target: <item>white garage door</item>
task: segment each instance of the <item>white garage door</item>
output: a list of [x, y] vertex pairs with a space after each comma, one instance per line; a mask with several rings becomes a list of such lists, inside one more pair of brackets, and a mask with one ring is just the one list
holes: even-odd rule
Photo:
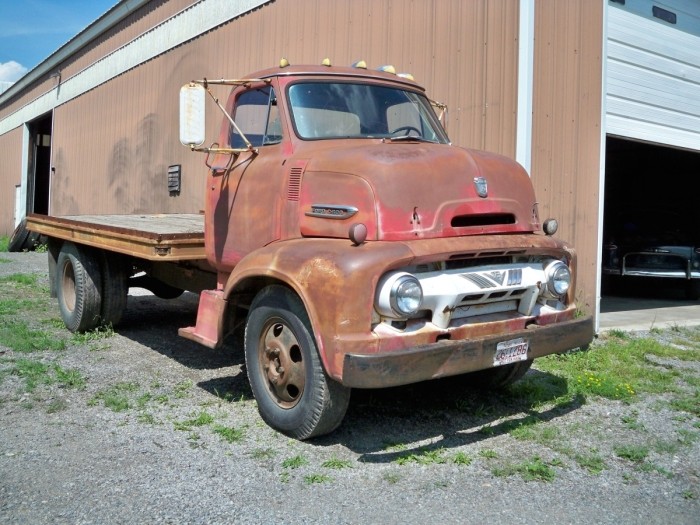
[[646, 141], [700, 151], [700, 0], [609, 0], [607, 14], [606, 107], [606, 133]]

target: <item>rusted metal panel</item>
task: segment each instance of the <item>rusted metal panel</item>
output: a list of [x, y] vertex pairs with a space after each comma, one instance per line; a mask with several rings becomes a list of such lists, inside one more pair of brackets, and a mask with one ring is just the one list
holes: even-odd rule
[[28, 217], [27, 224], [28, 229], [50, 237], [67, 240], [154, 261], [175, 261], [204, 259], [204, 246], [203, 217], [199, 215], [140, 215], [136, 216], [122, 215], [114, 215], [59, 217], [50, 217], [32, 214]]
[[602, 77], [603, 69], [603, 2], [539, 0], [535, 5], [536, 29], [534, 75], [532, 178], [538, 198], [541, 218], [556, 217], [560, 223], [559, 235], [576, 246], [579, 257], [579, 283], [576, 291], [583, 309], [594, 313], [596, 295], [598, 238], [600, 185]]
[[0, 180], [4, 184], [0, 193], [0, 235], [10, 235], [14, 229], [15, 186], [21, 184], [22, 170], [22, 157], [21, 153], [22, 137], [22, 130], [19, 128], [1, 136], [0, 137]]
[[503, 342], [504, 338], [511, 339], [524, 338], [529, 344], [528, 358], [535, 358], [554, 353], [562, 352], [588, 344], [593, 336], [593, 326], [592, 317], [582, 318], [563, 322], [543, 330], [535, 326], [517, 331], [510, 331], [494, 335], [466, 340], [443, 341], [415, 347], [400, 352], [379, 354], [346, 354], [344, 358], [342, 382], [347, 386], [355, 388], [379, 388], [397, 386], [433, 379], [466, 373], [493, 367], [494, 357], [498, 343]]

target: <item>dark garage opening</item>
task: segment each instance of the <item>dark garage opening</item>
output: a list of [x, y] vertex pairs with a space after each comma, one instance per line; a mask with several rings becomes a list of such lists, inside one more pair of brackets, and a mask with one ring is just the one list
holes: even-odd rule
[[[681, 277], [668, 277], [688, 270], [700, 272], [700, 153], [696, 152], [608, 136], [606, 146], [605, 191], [603, 227], [602, 293], [604, 302], [606, 296], [664, 299], [679, 301], [696, 300], [700, 294], [700, 279], [689, 280]], [[629, 275], [622, 276], [614, 274], [624, 266], [626, 273], [635, 274], [655, 273], [667, 276]]]

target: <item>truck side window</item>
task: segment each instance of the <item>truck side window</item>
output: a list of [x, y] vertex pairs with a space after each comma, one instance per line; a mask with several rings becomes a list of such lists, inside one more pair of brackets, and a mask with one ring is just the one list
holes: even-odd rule
[[[271, 87], [267, 86], [262, 88], [252, 89], [241, 94], [238, 98], [233, 116], [234, 120], [243, 133], [254, 147], [258, 147], [281, 142], [282, 136], [280, 120], [275, 93]], [[246, 148], [244, 140], [232, 125], [229, 134], [230, 146], [234, 148]]]

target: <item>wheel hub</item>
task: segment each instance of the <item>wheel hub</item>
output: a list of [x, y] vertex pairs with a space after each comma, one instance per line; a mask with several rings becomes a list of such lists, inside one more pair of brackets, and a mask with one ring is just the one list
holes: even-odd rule
[[276, 403], [283, 408], [292, 408], [298, 403], [303, 393], [305, 384], [305, 372], [301, 349], [294, 333], [286, 323], [280, 320], [273, 320], [268, 323], [262, 332], [259, 348], [259, 363], [266, 378], [268, 389]]

